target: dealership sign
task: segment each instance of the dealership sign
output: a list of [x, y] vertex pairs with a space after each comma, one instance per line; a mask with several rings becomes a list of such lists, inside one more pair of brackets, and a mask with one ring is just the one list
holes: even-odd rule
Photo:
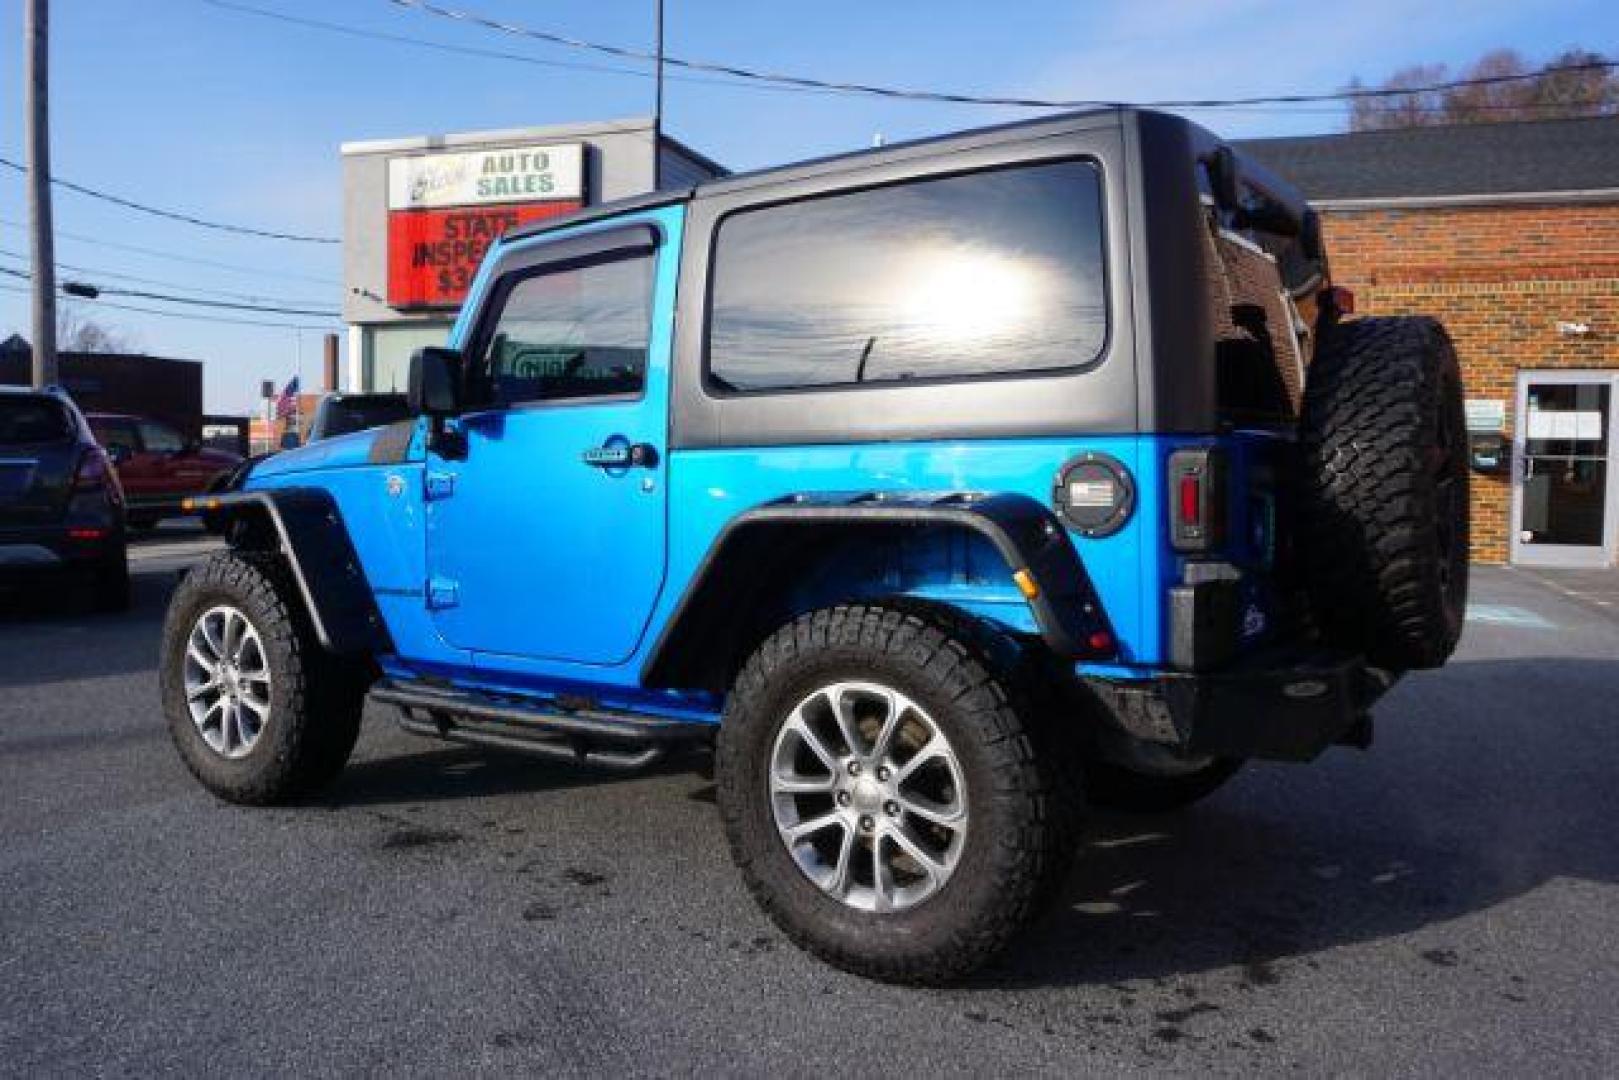
[[482, 257], [494, 240], [510, 228], [581, 207], [586, 196], [583, 144], [514, 147], [398, 158], [388, 161], [388, 303], [395, 308], [454, 307], [463, 300]]

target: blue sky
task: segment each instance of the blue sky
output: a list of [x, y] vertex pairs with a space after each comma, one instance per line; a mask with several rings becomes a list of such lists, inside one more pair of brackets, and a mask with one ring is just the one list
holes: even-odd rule
[[[633, 76], [469, 58], [309, 30], [186, 0], [52, 0], [53, 149], [58, 176], [159, 206], [274, 230], [336, 236], [340, 230], [339, 143], [349, 140], [649, 114], [651, 81]], [[1253, 0], [1025, 0], [992, 4], [934, 0], [822, 0], [814, 5], [704, 0], [669, 0], [667, 47], [676, 54], [822, 77], [985, 93], [1123, 99], [1254, 95], [1337, 88], [1356, 75], [1373, 82], [1406, 63], [1464, 63], [1491, 48], [1511, 45], [1537, 61], [1571, 45], [1619, 53], [1619, 9], [1610, 0], [1288, 3]], [[341, 290], [338, 248], [229, 236], [145, 217], [59, 190], [56, 200], [58, 230], [124, 246], [115, 249], [60, 235], [58, 260], [102, 272], [61, 272], [108, 284], [107, 271], [153, 279], [178, 289], [209, 289], [337, 307]], [[742, 169], [869, 145], [878, 132], [890, 141], [1031, 115], [1025, 110], [901, 102], [674, 81], [665, 93], [669, 131], [732, 168]], [[205, 360], [208, 408], [249, 410], [260, 378], [287, 379], [302, 341], [306, 382], [316, 377], [320, 332], [202, 323], [85, 306], [82, 311], [132, 337], [145, 352]], [[563, 61], [627, 65], [446, 22], [378, 0], [240, 0], [254, 5], [358, 27]], [[511, 21], [618, 44], [649, 46], [651, 3], [626, 0], [443, 0]], [[0, 12], [0, 155], [22, 161], [22, 0], [6, 0]], [[1341, 130], [1342, 109], [1319, 107], [1195, 113], [1221, 133], [1247, 136]], [[0, 253], [26, 252], [24, 187], [20, 177], [0, 171]], [[28, 326], [26, 296], [0, 288], [0, 336]], [[127, 247], [245, 268], [227, 269], [130, 251]], [[0, 266], [24, 265], [1, 253]]]

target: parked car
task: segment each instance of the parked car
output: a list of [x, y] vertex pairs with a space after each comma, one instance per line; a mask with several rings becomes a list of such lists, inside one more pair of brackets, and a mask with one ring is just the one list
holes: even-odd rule
[[230, 546], [190, 572], [169, 606], [160, 670], [164, 709], [180, 756], [208, 789], [238, 803], [280, 803], [329, 783], [350, 755], [365, 699], [397, 708], [407, 730], [615, 768], [641, 768], [676, 747], [716, 745], [716, 795], [733, 856], [755, 898], [791, 939], [838, 966], [883, 979], [932, 983], [961, 976], [994, 956], [1064, 878], [1084, 805], [1162, 812], [1209, 795], [1250, 759], [1309, 761], [1334, 745], [1368, 746], [1371, 704], [1404, 672], [1443, 665], [1460, 637], [1468, 578], [1466, 437], [1456, 357], [1443, 327], [1426, 317], [1348, 319], [1352, 299], [1333, 285], [1318, 220], [1295, 189], [1193, 123], [1153, 112], [1108, 108], [869, 151], [605, 205], [509, 232], [491, 247], [450, 343], [412, 358], [409, 399], [416, 421], [327, 440], [259, 462], [214, 501], [231, 519]]
[[129, 599], [124, 498], [115, 469], [81, 413], [66, 393], [55, 389], [36, 391], [0, 386], [0, 585], [32, 584], [52, 575], [70, 575], [85, 583], [97, 609], [112, 611], [125, 609]]
[[353, 432], [387, 425], [410, 419], [411, 415], [405, 393], [331, 393], [322, 398], [318, 405], [307, 436], [307, 442], [314, 442]]
[[156, 419], [108, 413], [91, 413], [87, 418], [98, 442], [106, 448], [117, 469], [128, 503], [128, 518], [131, 529], [152, 528], [160, 518], [185, 514], [182, 504], [187, 497], [206, 492], [213, 482], [243, 461], [240, 455], [202, 445], [198, 440], [188, 438], [172, 426]]

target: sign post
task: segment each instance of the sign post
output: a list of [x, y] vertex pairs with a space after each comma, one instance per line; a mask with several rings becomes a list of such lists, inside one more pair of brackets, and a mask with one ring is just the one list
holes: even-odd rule
[[48, 0], [25, 0], [26, 129], [32, 277], [32, 382], [36, 389], [59, 382], [57, 367], [55, 276], [49, 145], [48, 102]]

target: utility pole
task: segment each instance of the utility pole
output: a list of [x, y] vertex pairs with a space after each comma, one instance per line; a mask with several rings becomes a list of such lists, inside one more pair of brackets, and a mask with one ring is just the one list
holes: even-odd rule
[[49, 148], [48, 103], [48, 0], [25, 0], [25, 99], [33, 287], [32, 308], [32, 377], [35, 388], [57, 383], [55, 282]]
[[653, 187], [655, 191], [661, 187], [661, 145], [663, 122], [664, 69], [664, 0], [655, 0], [655, 96], [653, 120]]

